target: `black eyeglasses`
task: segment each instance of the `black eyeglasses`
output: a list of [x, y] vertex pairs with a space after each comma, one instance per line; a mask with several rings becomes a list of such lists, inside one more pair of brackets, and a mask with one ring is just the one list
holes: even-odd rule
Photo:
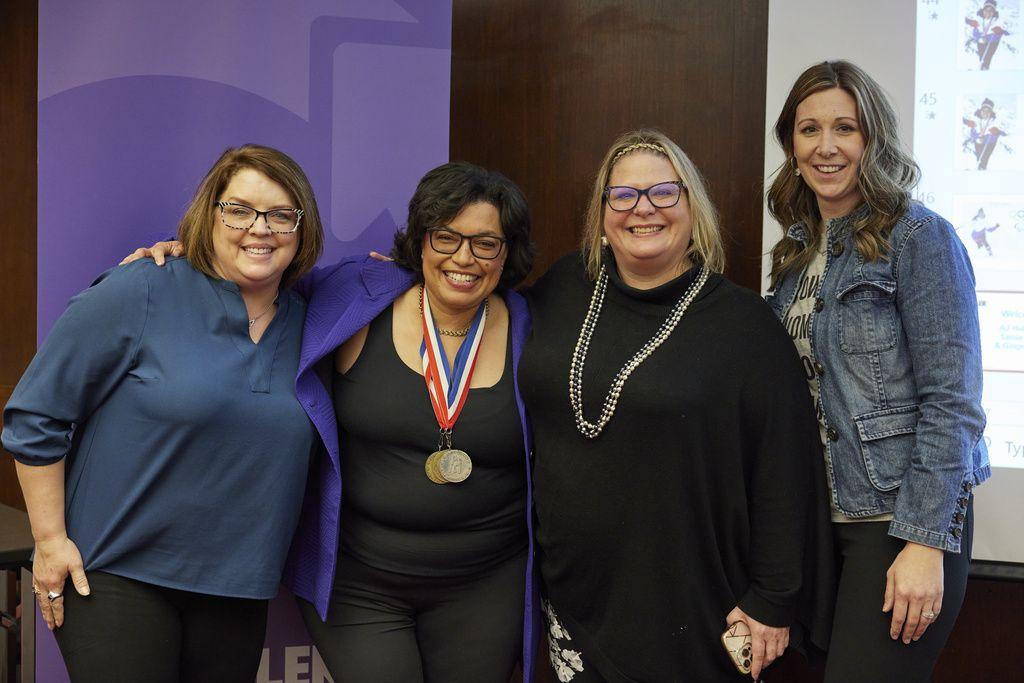
[[272, 232], [280, 234], [291, 234], [297, 230], [303, 214], [302, 209], [281, 208], [264, 211], [259, 211], [246, 205], [230, 202], [219, 201], [214, 203], [220, 207], [222, 221], [226, 227], [238, 230], [250, 230], [261, 215], [264, 217], [267, 226]]
[[609, 207], [616, 211], [630, 211], [636, 207], [641, 196], [646, 196], [653, 206], [659, 208], [669, 208], [678, 204], [682, 191], [687, 188], [682, 181], [668, 181], [651, 186], [645, 189], [641, 189], [628, 186], [612, 186], [606, 187], [603, 193], [603, 197]]
[[426, 230], [429, 236], [429, 242], [432, 249], [439, 253], [449, 255], [457, 253], [460, 249], [464, 240], [469, 240], [471, 253], [477, 258], [488, 260], [498, 258], [507, 240], [496, 236], [486, 235], [465, 235], [446, 228], [430, 228]]

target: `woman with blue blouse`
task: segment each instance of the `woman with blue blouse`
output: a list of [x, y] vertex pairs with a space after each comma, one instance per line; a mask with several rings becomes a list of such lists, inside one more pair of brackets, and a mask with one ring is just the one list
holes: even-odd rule
[[315, 431], [294, 393], [306, 303], [288, 287], [312, 268], [323, 246], [322, 228], [311, 186], [296, 162], [275, 149], [249, 145], [226, 151], [203, 179], [177, 232], [189, 255], [158, 268], [149, 259], [111, 270], [71, 301], [20, 381], [4, 411], [3, 446], [13, 453], [36, 541], [32, 580], [44, 618], [55, 633], [72, 681], [253, 681], [259, 666], [269, 598], [275, 596], [299, 514]]
[[833, 534], [840, 562], [839, 588], [825, 677], [829, 683], [860, 681], [925, 681], [954, 626], [965, 593], [972, 540], [971, 490], [991, 475], [983, 435], [985, 416], [981, 406], [982, 374], [974, 275], [964, 246], [946, 220], [910, 199], [920, 170], [899, 144], [895, 112], [877, 82], [850, 62], [836, 61], [813, 65], [797, 78], [774, 128], [787, 157], [767, 196], [772, 215], [789, 230], [772, 252], [772, 295], [768, 301], [787, 328], [801, 356], [817, 414], [831, 500]]

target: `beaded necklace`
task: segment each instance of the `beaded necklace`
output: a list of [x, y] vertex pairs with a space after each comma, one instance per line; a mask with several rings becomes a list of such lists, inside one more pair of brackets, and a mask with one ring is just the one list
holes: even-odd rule
[[569, 395], [578, 430], [585, 438], [594, 439], [599, 435], [613, 416], [623, 387], [632, 372], [658, 348], [670, 336], [685, 312], [702, 288], [709, 276], [709, 271], [704, 265], [693, 283], [689, 286], [655, 334], [620, 370], [614, 379], [604, 400], [598, 421], [594, 423], [587, 421], [583, 415], [582, 384], [583, 370], [588, 349], [602, 308], [608, 281], [606, 267], [602, 266], [578, 340], [573, 352], [569, 378]]

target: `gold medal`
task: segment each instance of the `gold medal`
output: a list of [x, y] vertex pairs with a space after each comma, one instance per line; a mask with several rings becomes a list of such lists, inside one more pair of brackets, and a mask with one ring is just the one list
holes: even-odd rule
[[467, 453], [458, 449], [446, 448], [432, 453], [427, 459], [425, 465], [425, 471], [428, 478], [436, 484], [459, 483], [465, 480], [470, 476], [472, 469], [472, 462]]

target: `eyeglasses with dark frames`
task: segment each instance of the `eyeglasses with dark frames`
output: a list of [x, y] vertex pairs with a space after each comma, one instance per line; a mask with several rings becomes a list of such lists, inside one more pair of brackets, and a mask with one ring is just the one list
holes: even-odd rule
[[273, 232], [279, 234], [291, 234], [297, 231], [304, 212], [300, 209], [282, 208], [260, 211], [246, 205], [232, 202], [219, 201], [214, 204], [219, 207], [222, 221], [226, 227], [238, 230], [250, 230], [262, 215], [268, 228]]
[[477, 258], [487, 260], [495, 259], [500, 255], [507, 241], [503, 238], [487, 234], [465, 235], [444, 227], [426, 229], [431, 248], [438, 253], [449, 255], [457, 253], [460, 249], [464, 240], [469, 240], [471, 253]]
[[643, 189], [626, 186], [612, 186], [606, 187], [603, 193], [603, 198], [610, 208], [616, 211], [630, 211], [636, 207], [641, 196], [646, 196], [652, 205], [657, 208], [670, 208], [678, 203], [682, 193], [686, 188], [685, 183], [681, 181], [666, 181]]

